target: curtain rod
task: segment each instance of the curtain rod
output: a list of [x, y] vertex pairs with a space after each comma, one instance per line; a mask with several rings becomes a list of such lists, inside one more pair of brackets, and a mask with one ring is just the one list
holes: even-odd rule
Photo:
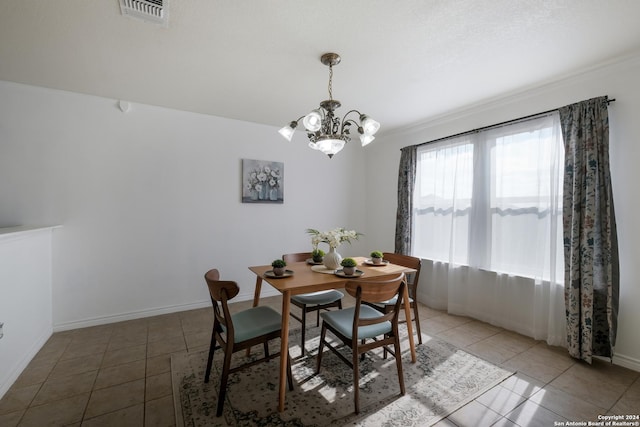
[[[415, 145], [418, 147], [448, 139], [453, 138], [486, 130], [500, 127], [512, 123], [524, 121], [546, 115], [555, 112], [559, 110], [559, 107], [554, 109], [549, 110], [542, 112], [533, 114], [519, 118], [506, 121], [495, 124], [482, 127], [448, 136]], [[606, 99], [607, 105], [617, 100], [615, 99]]]

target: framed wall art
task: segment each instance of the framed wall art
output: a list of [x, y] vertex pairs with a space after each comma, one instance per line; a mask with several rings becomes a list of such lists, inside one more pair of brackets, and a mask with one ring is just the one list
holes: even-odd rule
[[271, 203], [282, 204], [284, 201], [284, 162], [258, 160], [246, 159], [242, 159], [242, 203]]

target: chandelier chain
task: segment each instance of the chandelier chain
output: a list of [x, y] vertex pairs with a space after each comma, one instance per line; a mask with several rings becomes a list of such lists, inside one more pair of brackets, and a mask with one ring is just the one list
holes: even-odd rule
[[330, 100], [333, 100], [332, 93], [332, 86], [333, 70], [333, 66], [331, 65], [329, 65], [329, 79], [328, 88], [329, 96]]

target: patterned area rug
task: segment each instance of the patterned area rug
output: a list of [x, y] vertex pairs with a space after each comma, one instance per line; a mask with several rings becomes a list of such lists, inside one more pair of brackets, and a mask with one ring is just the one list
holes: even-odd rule
[[[224, 411], [221, 417], [215, 417], [222, 351], [216, 351], [209, 385], [203, 382], [207, 352], [183, 353], [172, 355], [171, 363], [172, 379], [177, 426], [325, 426], [329, 425], [398, 426], [430, 426], [514, 374], [463, 351], [440, 339], [424, 336], [422, 345], [417, 346], [417, 363], [411, 363], [407, 342], [403, 342], [403, 366], [406, 390], [405, 396], [400, 396], [395, 361], [390, 355], [386, 360], [382, 358], [382, 350], [368, 353], [360, 368], [360, 415], [354, 414], [352, 370], [332, 353], [325, 349], [320, 375], [314, 375], [320, 328], [310, 328], [307, 333], [307, 350], [304, 357], [300, 357], [299, 336], [295, 330], [289, 338], [295, 391], [287, 390], [285, 412], [277, 412], [279, 358], [230, 375]], [[244, 358], [244, 351], [234, 354], [233, 366]], [[279, 339], [273, 345], [273, 352], [279, 351]]]

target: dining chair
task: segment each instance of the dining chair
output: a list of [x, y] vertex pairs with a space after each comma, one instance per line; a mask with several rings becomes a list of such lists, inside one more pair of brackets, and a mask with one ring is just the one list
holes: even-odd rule
[[[265, 306], [259, 306], [231, 314], [227, 303], [239, 293], [239, 287], [235, 281], [220, 281], [218, 269], [211, 269], [205, 275], [205, 280], [207, 284], [213, 307], [214, 317], [211, 339], [204, 382], [208, 384], [214, 355], [216, 348], [221, 348], [224, 352], [224, 360], [221, 375], [216, 414], [217, 418], [222, 414], [229, 374], [233, 373], [280, 356], [280, 352], [269, 354], [269, 341], [281, 337], [281, 327], [282, 319], [280, 314], [272, 308]], [[260, 343], [264, 344], [264, 357], [259, 359], [244, 363], [232, 368], [231, 363], [232, 354]], [[289, 389], [293, 391], [293, 384], [289, 354], [287, 352], [287, 373]]]
[[[301, 323], [302, 327], [301, 336], [301, 355], [304, 356], [305, 352], [305, 343], [306, 321], [307, 313], [317, 311], [316, 327], [320, 325], [320, 310], [327, 310], [330, 308], [335, 308], [342, 309], [342, 299], [345, 295], [337, 290], [328, 290], [291, 296], [291, 303], [301, 309], [301, 316], [299, 317], [291, 311], [290, 315]], [[312, 257], [311, 252], [285, 254], [281, 257], [286, 263], [290, 263], [304, 261]]]
[[[383, 259], [393, 264], [404, 266], [416, 270], [415, 273], [409, 273], [407, 277], [410, 306], [413, 311], [413, 317], [411, 320], [415, 322], [418, 339], [418, 343], [422, 345], [422, 340], [418, 308], [417, 295], [417, 290], [422, 262], [421, 258], [396, 253], [384, 252]], [[395, 298], [378, 303], [372, 304], [368, 304], [384, 313], [393, 310], [395, 303]], [[399, 322], [404, 323], [408, 320], [404, 319]]]
[[[344, 362], [353, 369], [355, 414], [359, 413], [359, 360], [363, 359], [366, 352], [383, 346], [385, 359], [389, 352], [395, 357], [401, 395], [405, 395], [405, 391], [398, 328], [398, 322], [406, 278], [404, 273], [400, 273], [396, 278], [382, 280], [351, 280], [346, 283], [345, 290], [356, 299], [355, 306], [340, 310], [327, 312], [320, 314], [323, 319], [317, 361], [316, 374], [320, 373], [323, 350], [325, 345]], [[331, 331], [346, 346], [350, 347], [352, 352], [352, 360], [341, 354], [339, 350], [325, 339], [327, 330]], [[393, 310], [387, 313], [383, 313], [362, 302], [379, 302], [389, 300], [394, 297], [396, 298]], [[388, 347], [393, 344], [393, 351]]]

